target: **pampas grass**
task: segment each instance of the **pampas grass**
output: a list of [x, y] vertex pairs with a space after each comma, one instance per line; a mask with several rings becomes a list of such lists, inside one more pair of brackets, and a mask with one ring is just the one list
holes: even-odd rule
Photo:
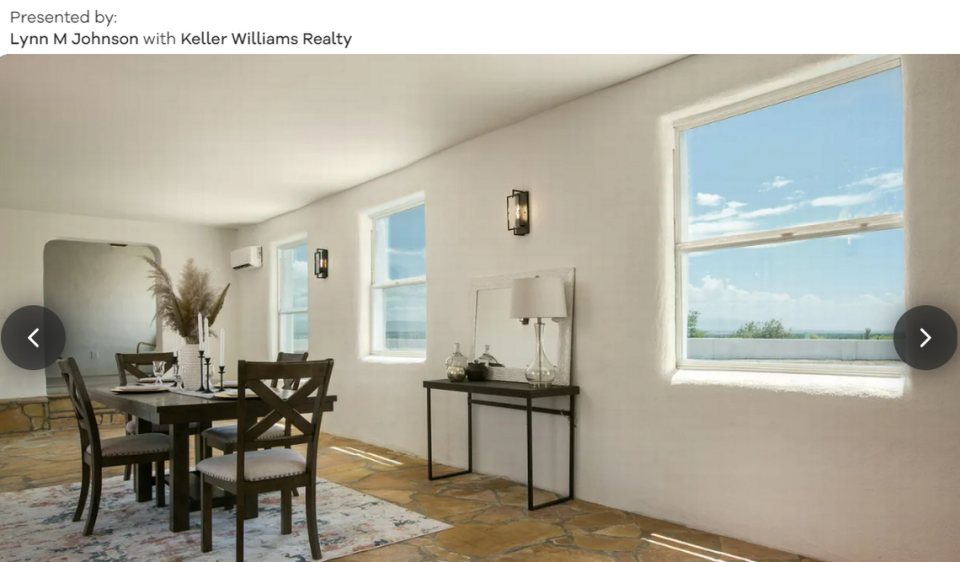
[[142, 257], [151, 267], [148, 277], [152, 283], [148, 290], [157, 298], [157, 313], [155, 317], [166, 327], [184, 337], [187, 343], [198, 344], [200, 328], [197, 324], [197, 315], [201, 314], [209, 318], [209, 325], [213, 325], [224, 303], [225, 297], [230, 286], [229, 284], [220, 291], [211, 286], [209, 271], [199, 269], [191, 258], [186, 262], [181, 273], [180, 280], [175, 289], [171, 277], [161, 265], [149, 257]]

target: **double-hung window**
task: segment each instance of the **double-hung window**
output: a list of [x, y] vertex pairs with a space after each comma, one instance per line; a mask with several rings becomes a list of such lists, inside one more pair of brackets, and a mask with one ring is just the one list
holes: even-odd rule
[[885, 58], [760, 99], [675, 123], [676, 230], [678, 366], [684, 368], [836, 374], [895, 374], [903, 368], [892, 341], [895, 324], [904, 311], [903, 148], [903, 101], [899, 59]]
[[414, 357], [424, 357], [426, 350], [426, 255], [425, 210], [423, 199], [407, 202], [400, 206], [372, 215], [372, 263], [370, 291], [371, 315], [371, 354], [376, 355], [388, 355]]
[[308, 306], [308, 270], [310, 263], [308, 257], [307, 244], [303, 241], [279, 247], [277, 251], [278, 279], [278, 351], [289, 353], [302, 353], [308, 351], [309, 335]]

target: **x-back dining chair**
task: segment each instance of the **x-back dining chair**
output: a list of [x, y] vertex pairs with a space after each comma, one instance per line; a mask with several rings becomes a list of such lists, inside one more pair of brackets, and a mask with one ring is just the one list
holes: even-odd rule
[[102, 470], [107, 467], [145, 463], [156, 463], [156, 502], [159, 507], [165, 506], [164, 478], [166, 461], [169, 457], [169, 437], [156, 433], [133, 435], [101, 440], [94, 410], [80, 371], [74, 358], [70, 358], [58, 361], [58, 366], [65, 381], [69, 397], [73, 406], [79, 428], [81, 444], [82, 478], [80, 499], [72, 521], [80, 521], [87, 497], [92, 488], [89, 512], [83, 534], [92, 535], [99, 508], [103, 477]]
[[[212, 457], [202, 461], [196, 466], [201, 475], [201, 502], [202, 552], [212, 551], [212, 498], [214, 486], [234, 494], [236, 501], [236, 561], [243, 561], [244, 505], [245, 496], [277, 491], [281, 491], [281, 534], [290, 534], [292, 530], [292, 495], [296, 488], [305, 487], [306, 519], [312, 558], [318, 560], [321, 556], [316, 510], [316, 472], [318, 441], [322, 417], [322, 405], [326, 397], [334, 363], [332, 359], [303, 362], [238, 362], [238, 424], [236, 453]], [[272, 443], [279, 447], [307, 444], [307, 458], [289, 448], [261, 450], [260, 436], [282, 420], [299, 429], [300, 434], [277, 437]], [[301, 387], [285, 398], [264, 383], [267, 379], [301, 379]], [[249, 419], [246, 413], [247, 400], [259, 399], [273, 409], [259, 420]], [[315, 393], [311, 420], [307, 420], [298, 410]], [[248, 388], [256, 397], [246, 397]]]
[[[153, 378], [152, 365], [154, 361], [165, 361], [164, 372], [168, 372], [174, 366], [174, 354], [170, 352], [155, 352], [153, 353], [135, 353], [131, 354], [117, 353], [115, 356], [121, 385], [125, 386], [144, 378]], [[125, 417], [125, 430], [127, 435], [137, 434], [137, 421], [128, 413]], [[169, 433], [169, 427], [165, 425], [153, 425], [153, 432]], [[202, 429], [197, 423], [190, 423], [190, 434], [198, 435]], [[127, 465], [124, 470], [124, 481], [129, 480], [132, 473], [132, 466]], [[196, 454], [198, 459], [202, 457], [203, 453], [201, 449], [198, 436], [198, 443], [196, 449]], [[142, 367], [149, 367], [149, 371], [144, 371]]]

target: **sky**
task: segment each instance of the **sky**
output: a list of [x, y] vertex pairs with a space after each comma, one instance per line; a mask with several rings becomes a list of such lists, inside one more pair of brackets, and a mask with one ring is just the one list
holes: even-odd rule
[[[895, 69], [770, 107], [685, 131], [680, 144], [686, 173], [687, 225], [683, 240], [695, 240], [898, 212], [903, 212], [903, 106], [900, 68]], [[895, 230], [764, 246], [702, 252], [688, 256], [687, 310], [700, 310], [699, 329], [719, 331], [735, 330], [742, 322], [778, 319], [795, 331], [856, 331], [891, 332], [904, 307], [903, 230]]]
[[[386, 251], [386, 264], [378, 263], [376, 278], [378, 282], [422, 276], [426, 274], [425, 265], [426, 242], [425, 231], [425, 207], [421, 205], [377, 220], [376, 230], [377, 242], [380, 252]], [[425, 326], [426, 318], [426, 285], [415, 285], [385, 289], [385, 318], [388, 328], [405, 329], [412, 328], [417, 329]]]

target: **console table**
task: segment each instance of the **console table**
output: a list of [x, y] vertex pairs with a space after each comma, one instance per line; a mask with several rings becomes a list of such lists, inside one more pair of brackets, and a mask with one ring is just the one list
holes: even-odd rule
[[[500, 381], [474, 381], [452, 382], [446, 379], [423, 381], [427, 394], [428, 479], [432, 481], [471, 473], [473, 470], [472, 405], [478, 405], [526, 411], [527, 468], [528, 510], [533, 511], [568, 501], [574, 497], [574, 466], [575, 462], [574, 431], [576, 423], [575, 414], [575, 400], [580, 391], [579, 386], [564, 386], [534, 387], [524, 383]], [[537, 505], [533, 504], [533, 459], [532, 416], [533, 412], [563, 416], [569, 420], [569, 492], [567, 496]], [[433, 475], [431, 400], [431, 390], [441, 390], [467, 393], [468, 445], [468, 466], [467, 470], [437, 476]], [[535, 407], [532, 403], [534, 399], [563, 396], [569, 397], [569, 410]], [[473, 399], [474, 394], [479, 395], [512, 397], [525, 399], [525, 405]]]

